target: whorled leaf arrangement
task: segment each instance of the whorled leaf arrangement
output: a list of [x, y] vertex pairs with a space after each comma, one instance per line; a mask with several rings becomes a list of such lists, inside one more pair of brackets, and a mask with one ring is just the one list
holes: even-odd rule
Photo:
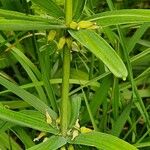
[[[0, 30], [7, 31], [15, 31], [40, 30], [60, 29], [66, 31], [63, 33], [69, 33], [71, 40], [76, 40], [91, 52], [104, 63], [113, 74], [117, 77], [126, 80], [128, 73], [125, 65], [120, 57], [111, 46], [107, 43], [105, 39], [95, 32], [95, 30], [90, 30], [85, 28], [80, 30], [78, 27], [76, 31], [70, 28], [69, 27], [68, 20], [72, 21], [72, 17], [67, 14], [56, 4], [51, 0], [30, 0], [47, 12], [46, 17], [44, 17], [33, 15], [26, 15], [22, 13], [15, 12], [6, 10], [0, 10]], [[137, 148], [130, 144], [112, 135], [104, 133], [92, 131], [87, 133], [82, 133], [76, 136], [72, 139], [68, 133], [65, 133], [66, 137], [63, 137], [61, 132], [59, 128], [63, 124], [57, 122], [58, 118], [58, 114], [47, 104], [41, 99], [8, 80], [2, 76], [0, 76], [0, 84], [19, 97], [44, 115], [48, 111], [50, 118], [54, 124], [49, 124], [46, 122], [46, 118], [41, 119], [41, 118], [30, 116], [21, 112], [16, 112], [8, 109], [3, 106], [0, 106], [0, 119], [6, 121], [11, 122], [15, 125], [19, 125], [54, 134], [54, 135], [47, 139], [46, 141], [32, 147], [28, 148], [28, 150], [32, 150], [36, 149], [43, 150], [48, 150], [57, 149], [67, 144], [67, 143], [72, 144], [91, 146], [101, 149], [110, 150], [136, 150]], [[139, 10], [120, 10], [110, 11], [94, 15], [83, 19], [92, 22], [96, 22], [99, 26], [103, 28], [114, 25], [136, 23], [138, 24], [146, 22], [150, 22], [150, 11], [141, 9]], [[78, 118], [80, 109], [81, 101], [79, 97], [75, 98], [76, 102], [72, 101], [71, 106], [72, 108], [70, 120], [68, 121], [66, 116], [65, 118], [65, 122], [68, 126], [67, 129], [72, 131], [76, 122]], [[75, 21], [79, 22], [85, 5], [87, 0], [82, 0], [81, 6], [79, 0], [77, 0], [75, 7], [72, 11], [72, 0], [67, 0], [66, 3], [71, 5], [65, 7], [73, 13], [73, 17]], [[31, 75], [31, 78], [38, 82], [41, 76], [36, 67], [27, 59], [27, 65], [26, 70]], [[66, 54], [70, 53], [70, 49], [67, 48], [70, 46], [66, 41], [64, 50], [66, 48], [68, 53], [64, 53], [64, 59], [67, 58]], [[63, 77], [63, 83], [68, 84], [63, 86], [68, 89], [62, 89], [68, 94], [69, 84], [65, 82], [66, 77]], [[25, 58], [24, 55], [17, 61], [21, 62]], [[11, 45], [8, 41], [3, 45], [7, 46]], [[9, 49], [11, 49], [15, 52], [17, 52], [13, 47]], [[4, 38], [1, 38], [1, 43], [3, 42]], [[19, 56], [19, 54], [14, 54], [14, 56]], [[68, 103], [64, 103], [64, 105], [68, 106]], [[38, 78], [36, 80], [33, 75], [34, 75]], [[70, 127], [67, 123], [70, 121]], [[66, 94], [64, 97], [69, 97]], [[65, 25], [65, 18], [67, 21]], [[69, 114], [62, 114], [67, 116]], [[69, 81], [68, 77], [66, 81]], [[69, 71], [67, 75], [69, 76]], [[46, 78], [48, 76], [43, 76]], [[49, 89], [51, 88], [49, 84]], [[128, 115], [130, 111], [129, 108]], [[68, 17], [67, 19], [64, 17]], [[37, 91], [39, 90], [37, 87]]]

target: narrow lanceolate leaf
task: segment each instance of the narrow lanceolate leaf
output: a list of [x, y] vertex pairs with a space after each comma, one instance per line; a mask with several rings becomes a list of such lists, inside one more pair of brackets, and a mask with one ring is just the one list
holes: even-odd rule
[[21, 31], [26, 30], [39, 30], [52, 29], [56, 29], [67, 28], [63, 25], [51, 24], [52, 23], [43, 22], [35, 21], [19, 20], [12, 20], [4, 19], [0, 19], [0, 30], [10, 30], [8, 31], [12, 30], [17, 31], [23, 30]]
[[86, 1], [87, 0], [74, 0], [73, 3], [73, 18], [76, 20], [78, 20], [80, 17], [84, 8]]
[[149, 23], [145, 23], [140, 26], [141, 27], [137, 29], [133, 36], [132, 36], [127, 44], [127, 46], [129, 53], [131, 52], [136, 44], [144, 34], [150, 27], [150, 21]]
[[[0, 119], [0, 133], [2, 133], [9, 129], [10, 128], [14, 126], [15, 126], [15, 124], [11, 122], [8, 122], [4, 120]], [[3, 105], [2, 104], [2, 106], [3, 106]]]
[[54, 17], [58, 17], [57, 18], [65, 16], [64, 15], [64, 13], [60, 7], [55, 3], [51, 0], [30, 0], [33, 2], [39, 6], [39, 7], [43, 9], [50, 15]]
[[[104, 77], [102, 81], [101, 82], [99, 89], [98, 87], [94, 95], [92, 100], [89, 105], [91, 109], [92, 114], [95, 118], [95, 116], [98, 111], [98, 108], [99, 110], [101, 104], [105, 101], [107, 101], [107, 97], [109, 88], [110, 88], [111, 82], [112, 79], [110, 75], [109, 75], [105, 77]], [[90, 118], [89, 119], [89, 115], [87, 111], [88, 110], [86, 110], [83, 115], [82, 117], [83, 119], [82, 118], [82, 123], [88, 122]]]
[[16, 112], [5, 108], [1, 106], [0, 107], [0, 118], [3, 120], [5, 120], [19, 125], [28, 127], [42, 131], [48, 132], [56, 134], [59, 132], [57, 131], [59, 130], [55, 129], [48, 124], [47, 123], [46, 121], [39, 119], [41, 118], [36, 117], [32, 117], [23, 113], [19, 112]]
[[32, 94], [28, 92], [23, 89], [22, 89], [17, 85], [11, 82], [4, 78], [5, 77], [0, 76], [0, 85], [2, 85], [12, 92], [13, 93], [20, 97], [21, 98], [36, 109], [43, 113], [44, 115], [47, 109], [47, 111], [48, 111], [52, 118], [56, 119], [57, 118], [57, 114], [42, 101]]
[[46, 140], [46, 141], [39, 144], [28, 149], [26, 150], [57, 150], [58, 149], [67, 143], [65, 138], [63, 137], [57, 136], [53, 136], [49, 138]]
[[73, 37], [77, 40], [93, 53], [95, 55], [100, 59], [103, 61], [103, 62], [110, 70], [115, 76], [123, 79], [124, 80], [126, 79], [128, 72], [127, 74], [127, 70], [123, 62], [117, 54], [113, 49], [104, 39], [94, 32], [90, 30], [82, 30], [76, 31], [70, 30], [69, 32], [72, 36]]
[[[14, 53], [12, 54], [18, 56], [23, 60], [25, 61], [27, 65], [31, 68], [34, 73], [38, 78], [39, 79], [41, 79], [41, 74], [39, 70], [37, 68], [31, 61], [31, 60], [26, 57], [24, 53], [19, 50], [18, 48], [14, 47], [13, 48], [10, 43], [6, 43], [8, 42], [3, 38], [4, 37], [0, 35], [0, 43], [4, 43], [9, 49], [11, 47], [12, 52], [11, 50], [12, 53]], [[12, 61], [10, 58], [9, 59]], [[18, 59], [17, 57], [16, 59]]]
[[10, 64], [14, 64], [16, 61], [16, 60], [11, 54], [7, 54], [9, 53], [7, 52], [0, 54], [0, 69], [2, 69], [9, 66]]
[[79, 117], [79, 113], [81, 105], [81, 97], [77, 95], [75, 95], [71, 97], [71, 116], [69, 126], [69, 128], [72, 128], [75, 124], [77, 120]]
[[106, 150], [137, 150], [137, 148], [122, 140], [114, 136], [107, 134], [99, 132], [94, 132], [94, 131], [92, 132], [81, 134], [77, 137], [76, 137], [74, 141], [71, 141], [71, 143], [75, 144], [79, 144], [89, 146], [95, 147], [99, 149]]
[[10, 146], [12, 150], [21, 150], [21, 147], [20, 146], [14, 138], [13, 138], [8, 134], [4, 132], [1, 132], [0, 137], [0, 150], [5, 150], [10, 149]]
[[27, 130], [19, 126], [14, 126], [16, 127], [11, 128], [11, 132], [12, 130], [19, 138], [22, 142], [24, 144], [25, 148], [26, 149], [35, 145], [35, 144], [31, 136], [29, 135], [31, 134], [27, 134], [29, 133], [25, 131]]
[[126, 107], [121, 114], [114, 123], [113, 127], [112, 128], [111, 133], [116, 136], [119, 136], [128, 118], [131, 110], [132, 103], [129, 103]]
[[54, 23], [57, 24], [61, 24], [61, 20], [60, 22], [59, 20], [48, 16], [44, 17], [33, 15], [26, 15], [26, 14], [14, 11], [7, 10], [1, 9], [0, 10], [0, 17], [3, 17], [7, 19], [12, 19], [21, 20], [36, 21], [50, 22], [54, 24]]
[[87, 18], [88, 21], [92, 21], [97, 22], [98, 25], [103, 26], [117, 25], [121, 24], [136, 23], [150, 22], [150, 10], [142, 9], [129, 9], [131, 10], [125, 9], [127, 10], [117, 10], [105, 12], [91, 16], [92, 17]]

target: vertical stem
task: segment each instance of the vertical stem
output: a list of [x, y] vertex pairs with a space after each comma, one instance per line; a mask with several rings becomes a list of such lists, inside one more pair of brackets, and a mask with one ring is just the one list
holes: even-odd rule
[[67, 46], [66, 48], [65, 46], [63, 53], [63, 71], [62, 86], [62, 94], [61, 109], [61, 132], [63, 136], [66, 136], [68, 123], [68, 108], [69, 92], [69, 84], [70, 68], [70, 51]]
[[71, 23], [72, 19], [72, 0], [65, 0], [65, 19], [66, 25], [69, 25]]
[[[63, 70], [62, 87], [62, 91], [61, 108], [61, 130], [62, 136], [66, 137], [65, 136], [67, 135], [68, 121], [69, 120], [68, 117], [68, 109], [69, 93], [69, 84], [70, 68], [70, 51], [69, 47], [65, 46], [63, 52]], [[65, 12], [66, 16], [65, 17], [66, 25], [69, 25], [71, 23], [72, 19], [72, 0], [65, 0]]]

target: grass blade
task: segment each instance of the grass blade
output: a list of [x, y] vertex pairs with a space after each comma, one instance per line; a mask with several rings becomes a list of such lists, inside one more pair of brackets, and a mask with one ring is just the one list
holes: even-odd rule
[[27, 62], [23, 62], [25, 61], [21, 59], [19, 55], [18, 55], [14, 52], [12, 50], [12, 53], [16, 58], [25, 70], [32, 81], [34, 85], [35, 83], [35, 88], [37, 91], [38, 95], [42, 101], [44, 101], [47, 105], [47, 99], [43, 89], [41, 86], [36, 86], [36, 85], [38, 81], [37, 77], [35, 75], [26, 63]]
[[51, 0], [41, 0], [43, 1], [39, 0], [30, 0], [33, 2], [39, 6], [40, 6], [40, 8], [44, 9], [47, 13], [54, 17], [58, 17], [57, 18], [65, 16], [64, 15], [64, 13], [58, 5]]
[[118, 118], [116, 119], [118, 120], [114, 121], [114, 124], [112, 128], [112, 134], [116, 136], [119, 136], [123, 128], [125, 123], [126, 123], [126, 121], [128, 118], [131, 111], [131, 109], [132, 103], [129, 103]]
[[0, 119], [0, 133], [4, 132], [10, 128], [16, 125], [14, 124]]
[[73, 18], [76, 20], [78, 20], [82, 14], [86, 1], [87, 0], [77, 0], [73, 1]]
[[56, 119], [57, 118], [57, 114], [51, 109], [43, 102], [35, 96], [32, 94], [28, 92], [23, 89], [22, 89], [17, 85], [9, 81], [3, 77], [0, 76], [0, 84], [2, 85], [18, 96], [28, 103], [35, 108], [44, 114], [45, 114], [46, 110], [48, 111], [51, 116], [51, 117]]
[[[112, 79], [110, 75], [107, 76], [103, 79], [99, 88], [97, 89], [95, 94], [91, 102], [90, 103], [90, 108], [92, 108], [91, 111], [93, 116], [95, 117], [96, 114], [100, 106], [103, 102], [104, 100], [107, 101], [107, 96], [109, 88], [110, 88], [111, 80]], [[84, 112], [83, 116], [83, 120], [81, 121], [85, 122], [89, 121], [89, 116], [87, 112], [88, 111]]]
[[[11, 136], [6, 134], [6, 133], [1, 133], [0, 136], [0, 146], [1, 150], [11, 149], [14, 150], [21, 150], [21, 146], [20, 148], [19, 144], [17, 144], [15, 140], [12, 138], [8, 136]], [[4, 147], [4, 148], [1, 147], [5, 146]]]
[[129, 41], [127, 45], [128, 52], [130, 53], [133, 49], [136, 44], [140, 39], [146, 31], [150, 26], [150, 23], [145, 23], [142, 25], [141, 26], [134, 34]]
[[48, 97], [48, 103], [51, 104], [52, 107], [55, 112], [58, 112], [58, 108], [56, 102], [56, 98], [54, 93], [53, 88], [49, 80], [50, 78], [51, 70], [50, 65], [50, 61], [49, 50], [50, 49], [46, 48], [44, 50], [40, 52], [39, 56], [40, 60], [41, 69], [43, 82], [45, 89], [46, 92]]
[[22, 142], [25, 146], [25, 150], [26, 149], [30, 147], [35, 145], [35, 144], [32, 140], [30, 136], [25, 130], [24, 128], [18, 126], [14, 127], [13, 129], [11, 129]]

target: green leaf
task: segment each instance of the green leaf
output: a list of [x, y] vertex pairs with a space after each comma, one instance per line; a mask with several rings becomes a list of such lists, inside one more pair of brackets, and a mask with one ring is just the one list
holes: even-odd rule
[[22, 7], [23, 3], [22, 5], [23, 1], [17, 0], [13, 1], [9, 0], [0, 0], [1, 4], [1, 8], [9, 10], [13, 10], [24, 11], [23, 6]]
[[146, 49], [140, 53], [136, 55], [131, 58], [131, 63], [134, 64], [138, 63], [140, 60], [141, 59], [145, 58], [145, 57], [150, 55], [150, 48], [148, 48]]
[[28, 92], [23, 89], [22, 89], [17, 85], [11, 82], [4, 78], [5, 77], [0, 76], [0, 84], [2, 85], [18, 96], [28, 103], [29, 104], [44, 114], [45, 114], [46, 110], [48, 111], [52, 118], [56, 119], [57, 118], [57, 114], [43, 102], [35, 96], [32, 94]]
[[[102, 81], [99, 88], [97, 89], [92, 99], [92, 100], [89, 105], [91, 109], [92, 114], [95, 118], [95, 116], [97, 112], [100, 107], [100, 105], [104, 102], [102, 101], [107, 101], [108, 90], [109, 90], [111, 82], [112, 79], [110, 75], [109, 75], [105, 77]], [[89, 121], [90, 118], [89, 117], [87, 110], [83, 113], [82, 119], [83, 118], [82, 122], [84, 122], [84, 123], [88, 121]]]
[[42, 46], [41, 50], [42, 48], [45, 50], [42, 50], [39, 54], [39, 60], [41, 68], [42, 76], [42, 78], [45, 90], [47, 94], [49, 101], [48, 99], [48, 104], [50, 101], [51, 106], [55, 112], [58, 112], [57, 104], [56, 103], [56, 98], [53, 90], [53, 86], [52, 88], [50, 81], [49, 83], [50, 73], [51, 75], [50, 60], [51, 60], [49, 56], [50, 50], [51, 45], [49, 44], [46, 48], [44, 44], [44, 48]]
[[26, 14], [15, 11], [6, 10], [2, 9], [0, 9], [0, 17], [3, 17], [7, 19], [12, 19], [21, 20], [36, 21], [49, 22], [55, 24], [61, 24], [62, 22], [57, 19], [53, 18], [49, 16], [44, 17], [33, 15], [28, 15], [30, 14], [26, 15]]
[[39, 30], [52, 29], [56, 29], [67, 28], [63, 25], [59, 25], [45, 22], [34, 21], [20, 20], [12, 20], [4, 19], [0, 19], [0, 30], [7, 30], [9, 31], [14, 30], [18, 31], [29, 30]]
[[147, 148], [145, 147], [149, 148], [150, 146], [150, 142], [148, 141], [145, 142], [137, 143], [134, 145], [139, 148], [142, 148], [143, 149], [144, 147]]
[[69, 125], [69, 128], [72, 128], [75, 124], [78, 118], [79, 118], [79, 114], [81, 105], [81, 97], [78, 95], [73, 95], [71, 98], [71, 117]]
[[111, 96], [112, 94], [111, 98], [112, 100], [112, 104], [113, 116], [113, 120], [116, 121], [117, 119], [118, 117], [119, 119], [119, 109], [120, 97], [119, 84], [119, 80], [116, 78], [114, 78], [113, 83], [112, 92]]
[[80, 17], [84, 8], [86, 1], [87, 0], [74, 0], [73, 3], [73, 18], [76, 20], [78, 20]]
[[128, 9], [124, 10], [117, 10], [105, 12], [99, 14], [93, 15], [85, 20], [97, 22], [97, 24], [103, 27], [104, 26], [117, 25], [121, 24], [136, 23], [150, 22], [150, 10], [142, 9]]
[[54, 17], [58, 17], [57, 18], [65, 16], [64, 15], [64, 13], [61, 8], [57, 5], [51, 0], [41, 0], [43, 1], [39, 0], [30, 0], [33, 2], [39, 6], [40, 6], [40, 8], [44, 9], [47, 13]]
[[8, 122], [4, 120], [0, 119], [0, 133], [4, 132], [10, 128], [14, 126], [15, 126], [15, 124]]
[[136, 44], [141, 38], [146, 31], [147, 30], [149, 29], [150, 25], [150, 23], [144, 23], [144, 24], [139, 27], [141, 28], [138, 28], [136, 32], [134, 34], [130, 39], [128, 43], [127, 44], [127, 48], [129, 53], [132, 51]]
[[102, 60], [104, 64], [108, 67], [113, 74], [117, 77], [123, 78], [123, 80], [125, 80], [127, 76], [127, 70], [124, 64], [120, 58], [117, 54], [113, 49], [104, 39], [94, 32], [90, 30], [81, 30], [77, 31], [69, 30], [69, 32], [72, 36], [74, 38], [77, 40], [87, 48], [95, 55], [100, 59]]
[[5, 150], [10, 149], [10, 146], [12, 150], [21, 150], [21, 148], [19, 144], [17, 144], [17, 142], [11, 137], [9, 137], [11, 136], [6, 134], [6, 133], [1, 133], [0, 136], [0, 148], [1, 150]]
[[26, 150], [54, 150], [58, 149], [64, 145], [66, 144], [66, 139], [63, 137], [57, 136], [53, 136], [49, 138], [46, 140], [46, 141], [39, 144], [28, 149]]
[[[81, 79], [83, 80], [75, 79], [69, 79], [69, 83], [71, 84], [75, 84], [84, 86], [85, 87], [89, 85], [95, 87], [99, 87], [99, 82], [98, 84], [97, 80], [93, 81], [85, 80]], [[50, 79], [50, 83], [53, 84], [57, 84], [62, 83], [62, 79], [58, 78], [54, 79]], [[35, 87], [35, 84], [31, 83], [28, 83], [30, 84], [26, 84], [19, 87], [25, 89], [26, 89], [30, 88]], [[0, 91], [0, 95], [5, 93], [5, 94], [12, 91], [8, 90], [2, 90], [4, 91]], [[39, 82], [37, 82], [36, 86], [40, 86], [44, 85], [43, 84], [42, 80], [41, 82], [40, 80]], [[107, 76], [105, 75], [110, 74], [110, 73], [111, 72], [107, 73], [101, 76], [100, 79], [104, 77], [102, 76]], [[77, 91], [82, 89], [82, 87], [79, 87], [79, 89], [77, 89]], [[25, 107], [29, 106], [25, 103], [25, 106], [23, 107]], [[70, 94], [76, 93], [74, 92]]]
[[27, 133], [25, 129], [21, 127], [17, 126], [15, 126], [14, 128], [13, 126], [13, 130], [11, 127], [11, 129], [22, 142], [24, 144], [25, 148], [26, 149], [30, 147], [35, 145], [34, 141], [31, 139], [31, 135]]
[[2, 69], [6, 67], [10, 66], [10, 64], [12, 64], [16, 63], [17, 60], [8, 52], [3, 52], [5, 53], [0, 54], [0, 69]]
[[132, 103], [129, 103], [118, 118], [117, 118], [116, 122], [115, 120], [114, 122], [111, 133], [116, 136], [119, 136], [128, 118], [131, 111], [131, 109]]
[[33, 117], [20, 112], [16, 112], [5, 108], [6, 107], [0, 107], [0, 118], [7, 121], [23, 126], [29, 127], [35, 129], [42, 131], [48, 132], [56, 134], [58, 133], [58, 130], [53, 128], [53, 127], [48, 124], [47, 123], [46, 121], [42, 120], [40, 118], [39, 119], [37, 115], [37, 117]]
[[[39, 79], [41, 79], [41, 74], [39, 70], [37, 68], [31, 61], [31, 60], [26, 57], [22, 51], [14, 46], [13, 47], [10, 43], [6, 42], [8, 41], [6, 40], [1, 36], [0, 37], [0, 43], [6, 44], [5, 45], [9, 48], [11, 48], [11, 51], [8, 51], [8, 55], [12, 55], [12, 54], [16, 57], [17, 61], [18, 59], [23, 60], [24, 60], [27, 66], [29, 66], [37, 77]], [[10, 58], [9, 59], [11, 58], [7, 56], [8, 57], [5, 56], [6, 59]]]
[[44, 91], [42, 87], [40, 86], [36, 86], [36, 85], [38, 81], [38, 80], [34, 73], [25, 61], [18, 55], [12, 50], [11, 52], [16, 58], [22, 66], [27, 73], [31, 80], [35, 85], [35, 90], [36, 88], [39, 97], [43, 102], [47, 103], [47, 99]]
[[77, 137], [76, 137], [74, 141], [70, 141], [70, 143], [75, 144], [79, 144], [88, 146], [92, 146], [100, 149], [107, 150], [137, 150], [137, 148], [122, 140], [114, 136], [107, 134], [99, 132], [96, 132], [94, 131], [92, 132], [81, 134]]

